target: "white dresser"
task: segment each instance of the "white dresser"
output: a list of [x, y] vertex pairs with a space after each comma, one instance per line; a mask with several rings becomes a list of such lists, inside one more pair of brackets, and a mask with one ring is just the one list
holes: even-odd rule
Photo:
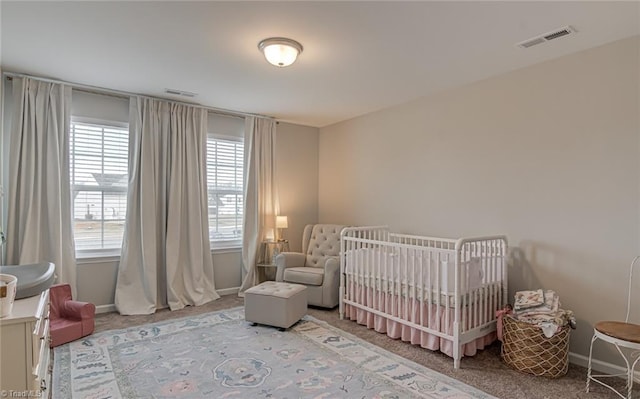
[[10, 315], [0, 319], [0, 392], [10, 397], [49, 397], [51, 374], [49, 364], [50, 360], [49, 317], [49, 290], [45, 290], [41, 295], [15, 301]]

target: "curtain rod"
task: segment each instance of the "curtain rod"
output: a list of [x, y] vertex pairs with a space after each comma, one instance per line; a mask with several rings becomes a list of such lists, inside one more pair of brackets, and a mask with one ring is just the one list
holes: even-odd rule
[[181, 104], [196, 106], [221, 115], [236, 117], [256, 117], [270, 119], [276, 119], [272, 117], [258, 114], [247, 113], [206, 106], [200, 104], [152, 96], [117, 90], [103, 88], [95, 86], [79, 84], [65, 81], [46, 78], [25, 74], [10, 72], [3, 72], [3, 74], [8, 80], [12, 80], [14, 78], [28, 78], [49, 83], [62, 84], [70, 86], [81, 91], [97, 94], [109, 95], [121, 98], [127, 98], [134, 96], [151, 99], [160, 100]]

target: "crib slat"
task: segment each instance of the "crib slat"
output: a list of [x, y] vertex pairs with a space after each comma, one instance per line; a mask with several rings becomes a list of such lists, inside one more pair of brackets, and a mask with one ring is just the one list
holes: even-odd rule
[[426, 325], [430, 328], [434, 328], [431, 322], [432, 318], [432, 308], [431, 304], [433, 303], [433, 290], [435, 289], [434, 284], [432, 277], [434, 272], [432, 266], [433, 258], [433, 254], [430, 250], [428, 253], [428, 274], [429, 284], [427, 287], [428, 290], [426, 295], [428, 299], [425, 305], [427, 309], [427, 322], [421, 324]]

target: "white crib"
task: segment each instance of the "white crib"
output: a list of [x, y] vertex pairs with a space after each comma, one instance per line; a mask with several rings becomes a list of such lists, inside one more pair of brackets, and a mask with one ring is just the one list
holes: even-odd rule
[[505, 236], [451, 239], [415, 236], [391, 233], [383, 226], [344, 228], [341, 238], [340, 319], [346, 317], [393, 338], [399, 338], [432, 350], [439, 350], [454, 358], [454, 368], [459, 368], [462, 356], [471, 356], [495, 340], [496, 310], [502, 309], [507, 301], [507, 286], [506, 263], [507, 240]]

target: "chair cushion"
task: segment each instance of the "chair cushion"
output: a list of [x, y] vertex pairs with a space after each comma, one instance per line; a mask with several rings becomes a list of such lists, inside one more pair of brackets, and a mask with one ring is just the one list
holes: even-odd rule
[[344, 226], [340, 225], [318, 224], [313, 226], [309, 242], [307, 247], [306, 260], [305, 266], [316, 267], [323, 268], [327, 257], [338, 256], [340, 251], [340, 234]]
[[256, 295], [276, 297], [287, 299], [292, 297], [302, 291], [306, 290], [306, 287], [302, 285], [283, 283], [283, 282], [266, 281], [245, 291], [245, 299], [247, 295]]
[[320, 286], [322, 285], [324, 277], [324, 269], [315, 267], [295, 267], [291, 268], [287, 268], [284, 273], [284, 281], [291, 283]]
[[53, 347], [73, 341], [82, 337], [83, 336], [82, 323], [78, 321], [63, 319], [50, 320], [50, 327], [51, 347]]
[[638, 344], [640, 344], [640, 325], [616, 321], [603, 321], [596, 324], [594, 328], [598, 331], [606, 335], [622, 340]]

